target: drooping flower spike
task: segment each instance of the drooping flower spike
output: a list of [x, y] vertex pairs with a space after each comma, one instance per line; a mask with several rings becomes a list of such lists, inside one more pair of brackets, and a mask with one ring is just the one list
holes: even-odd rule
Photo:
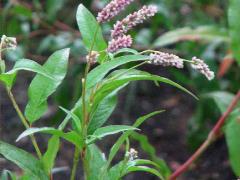
[[166, 53], [162, 52], [158, 52], [156, 53], [151, 53], [149, 57], [150, 57], [150, 61], [149, 62], [150, 64], [159, 65], [166, 67], [167, 66], [171, 66], [179, 68], [183, 68], [184, 66], [183, 60], [179, 57], [173, 54]]
[[106, 22], [110, 20], [121, 12], [121, 11], [125, 9], [127, 5], [128, 5], [135, 0], [112, 0], [102, 11], [98, 13], [97, 19], [99, 23], [101, 23]]
[[193, 69], [197, 70], [204, 75], [205, 75], [208, 80], [212, 80], [214, 77], [215, 76], [213, 71], [210, 70], [208, 65], [202, 60], [197, 58], [198, 57], [193, 57], [192, 60], [193, 61], [191, 66], [192, 66]]
[[109, 42], [107, 51], [111, 53], [113, 53], [119, 50], [120, 49], [124, 48], [131, 47], [132, 43], [132, 39], [130, 35], [124, 35], [122, 36], [112, 40]]
[[125, 34], [131, 29], [141, 23], [148, 18], [154, 16], [157, 12], [157, 7], [153, 5], [148, 5], [150, 6], [143, 6], [140, 10], [133, 13], [127, 16], [127, 17], [120, 21], [116, 21], [118, 22], [114, 25], [114, 29], [112, 31], [111, 36], [113, 39], [123, 35], [124, 34]]

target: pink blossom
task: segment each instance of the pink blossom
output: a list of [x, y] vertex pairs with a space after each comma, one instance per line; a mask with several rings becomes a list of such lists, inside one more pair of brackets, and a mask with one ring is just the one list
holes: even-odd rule
[[191, 66], [192, 66], [192, 68], [197, 70], [201, 73], [206, 76], [208, 80], [212, 80], [214, 77], [215, 76], [213, 71], [210, 70], [208, 65], [202, 60], [195, 57], [193, 57], [192, 60], [193, 62]]
[[118, 14], [123, 10], [124, 10], [126, 6], [130, 4], [130, 3], [134, 1], [135, 0], [112, 0], [102, 11], [98, 13], [98, 15], [97, 19], [99, 23], [107, 22], [108, 21], [114, 17]]
[[162, 52], [158, 52], [156, 53], [151, 53], [150, 55], [150, 59], [149, 63], [151, 64], [165, 66], [163, 67], [169, 66], [173, 66], [178, 68], [182, 68], [184, 67], [183, 60], [177, 56], [176, 55]]
[[117, 38], [115, 37], [121, 36], [124, 34], [125, 34], [131, 29], [141, 23], [148, 18], [154, 16], [157, 12], [157, 7], [152, 5], [148, 6], [144, 6], [138, 11], [134, 12], [134, 13], [129, 15], [121, 21], [116, 21], [118, 22], [114, 25], [114, 29], [112, 30], [111, 37], [113, 38]]
[[132, 39], [130, 35], [124, 35], [122, 36], [117, 38], [110, 41], [108, 47], [108, 52], [113, 53], [119, 50], [120, 49], [124, 48], [131, 47], [132, 43]]

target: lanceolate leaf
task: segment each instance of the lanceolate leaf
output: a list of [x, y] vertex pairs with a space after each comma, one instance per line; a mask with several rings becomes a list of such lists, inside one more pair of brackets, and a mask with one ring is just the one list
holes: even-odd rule
[[22, 139], [23, 138], [36, 133], [42, 133], [54, 135], [58, 136], [74, 144], [80, 148], [81, 148], [83, 143], [83, 139], [77, 133], [73, 131], [66, 133], [63, 132], [63, 131], [48, 127], [44, 127], [42, 128], [30, 128], [26, 130], [18, 137], [16, 141], [18, 141]]
[[229, 155], [230, 162], [233, 170], [237, 176], [240, 176], [240, 143], [239, 139], [240, 135], [240, 109], [238, 108], [232, 113], [228, 120], [230, 122], [226, 124], [225, 134], [228, 147]]
[[96, 43], [94, 43], [93, 50], [99, 51], [104, 50], [107, 48], [107, 45], [103, 37], [100, 26], [93, 15], [91, 13], [88, 9], [83, 6], [83, 4], [81, 4], [78, 6], [76, 18], [77, 19], [77, 23], [79, 27], [83, 40], [85, 44], [88, 49], [91, 49], [92, 45], [94, 41], [94, 39]]
[[32, 155], [16, 147], [6, 143], [0, 141], [0, 154], [10, 161], [11, 161], [20, 167], [20, 168], [28, 173], [30, 173], [35, 176], [34, 179], [43, 180], [48, 180], [48, 177], [44, 171], [42, 165], [39, 160], [35, 159]]
[[87, 8], [86, 8], [81, 4], [78, 6], [76, 18], [77, 19], [77, 23], [81, 33], [83, 41], [85, 45], [88, 50], [101, 51], [105, 50], [107, 47], [107, 45], [103, 37], [100, 25], [98, 23], [95, 18]]
[[214, 92], [208, 93], [203, 95], [203, 97], [212, 98], [221, 112], [222, 113], [224, 113], [234, 97], [234, 94], [228, 93], [230, 92], [220, 91], [216, 91]]
[[126, 55], [128, 56], [123, 56], [116, 58], [113, 60], [102, 64], [97, 67], [90, 72], [87, 77], [87, 89], [91, 88], [104, 78], [110, 71], [118, 67], [119, 66], [123, 65], [130, 62], [143, 61], [145, 61], [150, 58], [149, 57], [144, 55]]
[[89, 163], [89, 169], [91, 173], [89, 173], [89, 180], [99, 180], [101, 175], [102, 175], [102, 169], [106, 163], [106, 160], [104, 155], [101, 151], [96, 145], [93, 144], [88, 146], [87, 151], [86, 157]]
[[45, 170], [48, 174], [50, 174], [52, 169], [53, 169], [56, 157], [59, 150], [60, 145], [60, 141], [58, 136], [52, 136], [49, 141], [48, 144], [47, 150], [43, 157], [42, 158], [43, 165]]
[[[113, 146], [110, 151], [110, 152], [109, 156], [107, 165], [108, 167], [115, 156], [116, 154], [119, 150], [121, 146], [125, 141], [132, 133], [134, 131], [130, 131], [126, 132], [122, 135], [120, 137]], [[137, 119], [133, 126], [133, 127], [137, 128], [138, 127], [145, 121], [149, 118], [162, 112], [164, 111], [157, 111], [152, 113], [151, 113], [147, 115], [141, 117]]]
[[36, 75], [32, 82], [31, 83], [29, 88], [28, 91], [29, 100], [27, 106], [25, 110], [25, 114], [27, 118], [31, 123], [39, 119], [47, 109], [47, 100], [50, 95], [55, 91], [65, 77], [67, 70], [68, 61], [69, 53], [69, 49], [65, 49], [57, 51], [52, 55], [50, 56], [47, 62], [43, 66], [45, 70], [46, 71], [54, 77], [54, 80], [52, 79], [47, 78], [41, 75]]
[[[107, 96], [105, 95], [107, 95], [119, 87], [125, 84], [126, 83], [133, 81], [146, 80], [161, 82], [174, 86], [188, 93], [197, 99], [197, 97], [186, 89], [178, 84], [166, 78], [159, 76], [150, 74], [146, 72], [133, 69], [134, 70], [121, 70], [120, 69], [119, 74], [123, 74], [121, 76], [114, 78], [115, 76], [110, 80], [106, 81], [97, 92], [95, 96], [94, 103], [94, 105], [98, 105], [101, 100]], [[115, 73], [117, 77], [117, 75], [119, 73]]]
[[129, 167], [127, 170], [127, 173], [132, 172], [137, 172], [141, 171], [150, 173], [156, 175], [159, 179], [164, 180], [163, 176], [155, 169], [147, 167], [148, 166], [131, 166], [133, 167]]
[[100, 139], [106, 136], [111, 135], [122, 132], [126, 131], [130, 131], [137, 130], [135, 127], [123, 125], [109, 125], [111, 126], [107, 126], [100, 128], [99, 128], [96, 130], [88, 141], [88, 143], [93, 143], [95, 140]]
[[22, 70], [29, 71], [37, 73], [54, 80], [54, 78], [51, 73], [45, 70], [46, 69], [41, 66], [41, 65], [34, 61], [27, 59], [21, 59], [17, 61], [12, 70], [9, 71], [5, 74], [12, 74], [18, 71]]
[[239, 9], [240, 5], [240, 1], [238, 0], [230, 0], [229, 3], [230, 3], [229, 6], [228, 15], [229, 27], [232, 44], [232, 48], [234, 55], [240, 65], [240, 38], [239, 34], [240, 30], [240, 20], [239, 22], [240, 16]]
[[3, 170], [0, 177], [1, 180], [8, 180], [10, 176], [10, 179], [12, 180], [17, 180], [17, 178], [15, 174], [10, 171], [6, 170]]
[[162, 35], [154, 42], [154, 46], [157, 47], [161, 47], [173, 44], [181, 41], [185, 41], [194, 40], [210, 42], [218, 40], [218, 41], [230, 43], [230, 39], [228, 36], [226, 29], [223, 29], [219, 27], [209, 26], [201, 26], [194, 29], [187, 27], [182, 28], [171, 31], [168, 32]]
[[11, 88], [13, 86], [16, 75], [18, 71], [22, 70], [34, 72], [46, 77], [47, 78], [54, 80], [54, 77], [48, 72], [40, 65], [38, 63], [31, 60], [25, 59], [21, 59], [17, 61], [12, 70], [8, 71], [8, 72], [1, 74], [0, 75], [0, 81], [1, 81], [9, 88]]
[[134, 132], [131, 134], [131, 138], [132, 138], [140, 143], [140, 145], [143, 151], [147, 153], [150, 157], [152, 161], [144, 160], [136, 160], [136, 163], [139, 165], [141, 165], [145, 163], [143, 162], [147, 163], [147, 161], [153, 163], [165, 178], [169, 177], [169, 176], [171, 173], [170, 169], [167, 165], [164, 160], [163, 160], [158, 157], [157, 157], [155, 148], [152, 146], [148, 140], [147, 136], [140, 134], [136, 132]]

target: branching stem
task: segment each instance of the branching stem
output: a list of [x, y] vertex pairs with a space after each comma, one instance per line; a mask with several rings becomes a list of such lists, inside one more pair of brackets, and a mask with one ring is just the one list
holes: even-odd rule
[[209, 134], [208, 137], [205, 141], [190, 158], [182, 165], [170, 176], [169, 180], [174, 180], [185, 172], [194, 161], [199, 158], [212, 143], [213, 142], [218, 138], [221, 131], [221, 129], [230, 113], [232, 112], [234, 108], [237, 104], [240, 99], [240, 89], [234, 98], [231, 103], [228, 107], [226, 111], [220, 118], [214, 127]]

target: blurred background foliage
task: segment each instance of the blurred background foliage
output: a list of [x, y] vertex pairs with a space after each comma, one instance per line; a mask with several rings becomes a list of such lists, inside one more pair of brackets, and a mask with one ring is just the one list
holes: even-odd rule
[[[116, 18], [122, 18], [131, 11], [136, 10], [144, 4], [156, 4], [159, 9], [159, 13], [150, 21], [131, 32], [135, 40], [134, 47], [138, 50], [154, 48], [160, 50], [174, 53], [186, 59], [196, 56], [205, 60], [216, 74], [215, 80], [209, 82], [202, 76], [188, 68], [181, 71], [171, 68], [168, 69], [169, 76], [181, 84], [187, 87], [197, 94], [200, 98], [194, 107], [192, 117], [188, 121], [188, 145], [193, 151], [206, 138], [207, 134], [214, 123], [221, 113], [225, 110], [233, 95], [240, 87], [240, 74], [239, 65], [233, 57], [231, 46], [231, 39], [229, 35], [227, 12], [228, 10], [228, 1], [220, 0], [184, 0], [180, 1], [172, 0], [137, 0], [123, 13]], [[72, 107], [73, 103], [77, 100], [80, 94], [81, 86], [80, 79], [83, 71], [86, 52], [81, 41], [81, 35], [78, 30], [75, 18], [76, 11], [78, 3], [82, 3], [96, 14], [100, 9], [104, 7], [108, 0], [47, 0], [43, 1], [37, 0], [0, 0], [0, 34], [4, 34], [17, 37], [18, 41], [18, 47], [16, 51], [8, 51], [5, 56], [11, 66], [12, 62], [24, 57], [43, 63], [51, 53], [59, 49], [67, 47], [71, 47], [71, 54], [70, 67], [67, 78], [52, 100], [52, 104], [57, 104], [67, 108]], [[130, 87], [129, 101], [125, 107], [123, 113], [127, 114], [131, 111], [129, 103], [136, 101], [134, 94], [136, 91], [136, 84]], [[114, 21], [103, 25], [103, 31], [107, 39]], [[54, 125], [63, 114], [53, 109], [54, 115], [50, 124]], [[135, 134], [133, 139], [142, 139]], [[152, 154], [149, 156], [156, 156]]]

